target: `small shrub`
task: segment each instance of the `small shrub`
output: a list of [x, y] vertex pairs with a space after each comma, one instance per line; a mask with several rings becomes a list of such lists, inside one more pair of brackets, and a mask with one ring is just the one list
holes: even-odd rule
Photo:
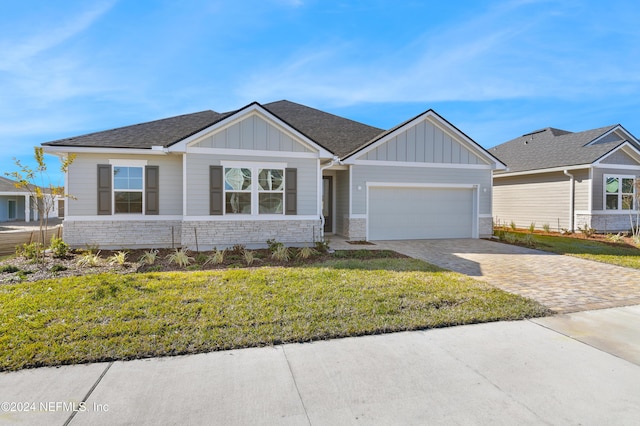
[[62, 240], [64, 239], [56, 237], [54, 234], [51, 239], [50, 245], [49, 247], [54, 257], [59, 258], [63, 258], [67, 256], [69, 249], [69, 245]]
[[633, 241], [636, 246], [640, 246], [640, 236], [636, 235], [635, 234], [632, 238]]
[[595, 229], [590, 227], [590, 226], [585, 224], [584, 227], [578, 227], [578, 229], [584, 236], [588, 238], [592, 237], [595, 233]]
[[297, 257], [299, 259], [307, 259], [316, 254], [318, 252], [317, 251], [310, 247], [303, 247], [298, 250]]
[[208, 258], [206, 254], [201, 252], [198, 252], [195, 258], [195, 262], [200, 265], [204, 265], [206, 262]]
[[551, 232], [550, 231], [550, 225], [548, 223], [544, 223], [546, 224], [543, 224], [543, 230], [547, 233]]
[[13, 265], [7, 265], [0, 267], [0, 273], [14, 273], [19, 271], [20, 269], [17, 267]]
[[68, 269], [67, 267], [61, 264], [56, 264], [51, 267], [50, 271], [54, 273], [58, 272], [65, 271]]
[[317, 252], [322, 253], [324, 254], [328, 252], [330, 247], [329, 246], [330, 241], [327, 239], [323, 240], [325, 241], [319, 241], [315, 242], [315, 248]]
[[210, 263], [215, 265], [224, 263], [223, 262], [226, 254], [226, 249], [220, 250], [215, 249], [212, 254], [208, 257], [205, 263], [205, 264], [209, 264]]
[[522, 238], [517, 241], [527, 246], [534, 246], [533, 235], [531, 234], [525, 234]]
[[512, 233], [506, 232], [504, 234], [504, 241], [508, 243], [512, 244], [517, 242], [517, 235]]
[[126, 259], [127, 253], [126, 251], [118, 251], [111, 256], [107, 259], [109, 264], [116, 264], [122, 266], [126, 263]]
[[245, 249], [243, 252], [243, 255], [245, 263], [249, 266], [251, 266], [255, 261], [260, 260], [256, 258], [254, 252]]
[[272, 253], [273, 253], [285, 245], [281, 242], [279, 242], [274, 239], [268, 239], [266, 242], [268, 246], [269, 251]]
[[245, 247], [244, 245], [240, 244], [236, 244], [231, 248], [230, 252], [235, 255], [239, 255], [241, 256], [244, 251]]
[[511, 224], [509, 225], [512, 230], [514, 231], [518, 228], [516, 228], [516, 224], [513, 220], [509, 223]]
[[95, 244], [85, 244], [85, 247], [84, 252], [93, 254], [99, 252], [99, 245], [94, 243]]
[[26, 259], [36, 260], [42, 253], [44, 249], [42, 244], [38, 242], [33, 242], [29, 244], [25, 243], [20, 246], [16, 246], [16, 255], [24, 257]]
[[178, 266], [185, 267], [189, 265], [195, 258], [188, 256], [188, 250], [184, 248], [179, 249], [181, 250], [175, 249], [175, 252], [167, 256], [168, 261], [171, 263], [177, 264]]
[[529, 226], [528, 229], [531, 234], [534, 233], [536, 224], [534, 223], [536, 222], [532, 222]]
[[33, 271], [27, 270], [19, 270], [20, 271], [17, 271], [16, 275], [20, 280], [24, 280], [28, 277], [26, 276], [33, 273]]
[[140, 257], [139, 262], [143, 264], [152, 265], [154, 264], [157, 258], [158, 252], [158, 250], [150, 250], [146, 252]]
[[561, 228], [561, 234], [564, 235], [569, 235], [573, 234], [573, 232], [566, 228]]
[[608, 234], [606, 235], [606, 239], [611, 242], [617, 243], [623, 241], [623, 237], [620, 232], [617, 234]]
[[77, 261], [77, 265], [81, 267], [95, 267], [99, 265], [101, 260], [99, 256], [99, 250], [97, 253], [87, 252], [79, 257]]
[[279, 247], [272, 253], [272, 258], [278, 261], [287, 262], [290, 260], [290, 252], [288, 248], [283, 245]]

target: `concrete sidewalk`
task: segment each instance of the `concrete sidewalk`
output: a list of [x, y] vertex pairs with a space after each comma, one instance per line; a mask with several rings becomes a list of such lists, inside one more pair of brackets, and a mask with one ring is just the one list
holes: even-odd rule
[[[69, 424], [73, 425], [244, 424], [339, 425], [346, 424], [553, 424], [614, 425], [637, 424], [640, 413], [640, 365], [633, 359], [640, 346], [640, 306], [572, 314], [530, 321], [502, 322], [279, 346], [228, 351], [196, 355], [28, 370], [0, 374], [0, 400], [14, 404], [35, 403], [36, 412], [0, 412], [0, 424]], [[606, 343], [617, 340], [630, 343], [610, 354]], [[589, 334], [599, 336], [600, 342], [588, 342]], [[81, 408], [72, 413], [73, 406]]]

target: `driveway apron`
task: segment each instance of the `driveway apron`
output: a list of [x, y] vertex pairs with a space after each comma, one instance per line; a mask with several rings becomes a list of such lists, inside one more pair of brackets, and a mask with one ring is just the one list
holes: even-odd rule
[[391, 249], [408, 256], [424, 260], [430, 263], [486, 281], [498, 288], [536, 300], [556, 312], [570, 312], [640, 304], [640, 270], [628, 268], [525, 248], [482, 239], [451, 239], [449, 240], [423, 240], [379, 241], [374, 243], [381, 249]]

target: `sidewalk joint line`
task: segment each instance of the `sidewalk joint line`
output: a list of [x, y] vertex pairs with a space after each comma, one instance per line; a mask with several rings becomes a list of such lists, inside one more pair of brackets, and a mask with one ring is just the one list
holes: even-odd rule
[[302, 397], [294, 374], [290, 363], [286, 353], [285, 347], [286, 346], [282, 345], [282, 350], [289, 370], [297, 393], [304, 411], [306, 417], [309, 425], [311, 425], [312, 424], [307, 411], [304, 401]]
[[[108, 371], [114, 363], [114, 361], [111, 361], [104, 370], [93, 385], [92, 386], [84, 397], [81, 402], [83, 403], [86, 402]], [[67, 419], [63, 425], [64, 426], [66, 426], [70, 424], [70, 423], [78, 412], [79, 411], [73, 411], [69, 418]]]

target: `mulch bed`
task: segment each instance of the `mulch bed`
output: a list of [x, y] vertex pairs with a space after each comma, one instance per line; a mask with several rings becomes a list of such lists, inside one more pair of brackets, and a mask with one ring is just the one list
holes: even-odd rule
[[[97, 252], [99, 260], [95, 266], [78, 266], [78, 260], [87, 252], [83, 250], [72, 250], [65, 258], [54, 258], [51, 253], [46, 253], [44, 259], [38, 262], [18, 256], [0, 261], [0, 284], [7, 284], [27, 281], [31, 282], [45, 279], [103, 273], [127, 274], [145, 272], [188, 271], [215, 270], [219, 269], [270, 266], [293, 267], [323, 262], [332, 259], [339, 259], [356, 258], [361, 260], [380, 258], [406, 258], [407, 256], [388, 250], [339, 250], [334, 253], [317, 253], [306, 259], [297, 258], [298, 249], [290, 249], [290, 261], [279, 261], [272, 258], [270, 249], [260, 249], [250, 250], [256, 259], [252, 265], [247, 265], [243, 255], [239, 250], [227, 250], [223, 264], [204, 263], [213, 252], [187, 252], [192, 259], [189, 266], [181, 267], [169, 261], [168, 257], [176, 251], [172, 249], [157, 249], [156, 261], [151, 265], [139, 263], [140, 259], [147, 250], [126, 250], [126, 262], [122, 265], [109, 262], [109, 258], [119, 251], [107, 250], [101, 250]], [[9, 265], [18, 268], [18, 272], [1, 272], [1, 268]]]

